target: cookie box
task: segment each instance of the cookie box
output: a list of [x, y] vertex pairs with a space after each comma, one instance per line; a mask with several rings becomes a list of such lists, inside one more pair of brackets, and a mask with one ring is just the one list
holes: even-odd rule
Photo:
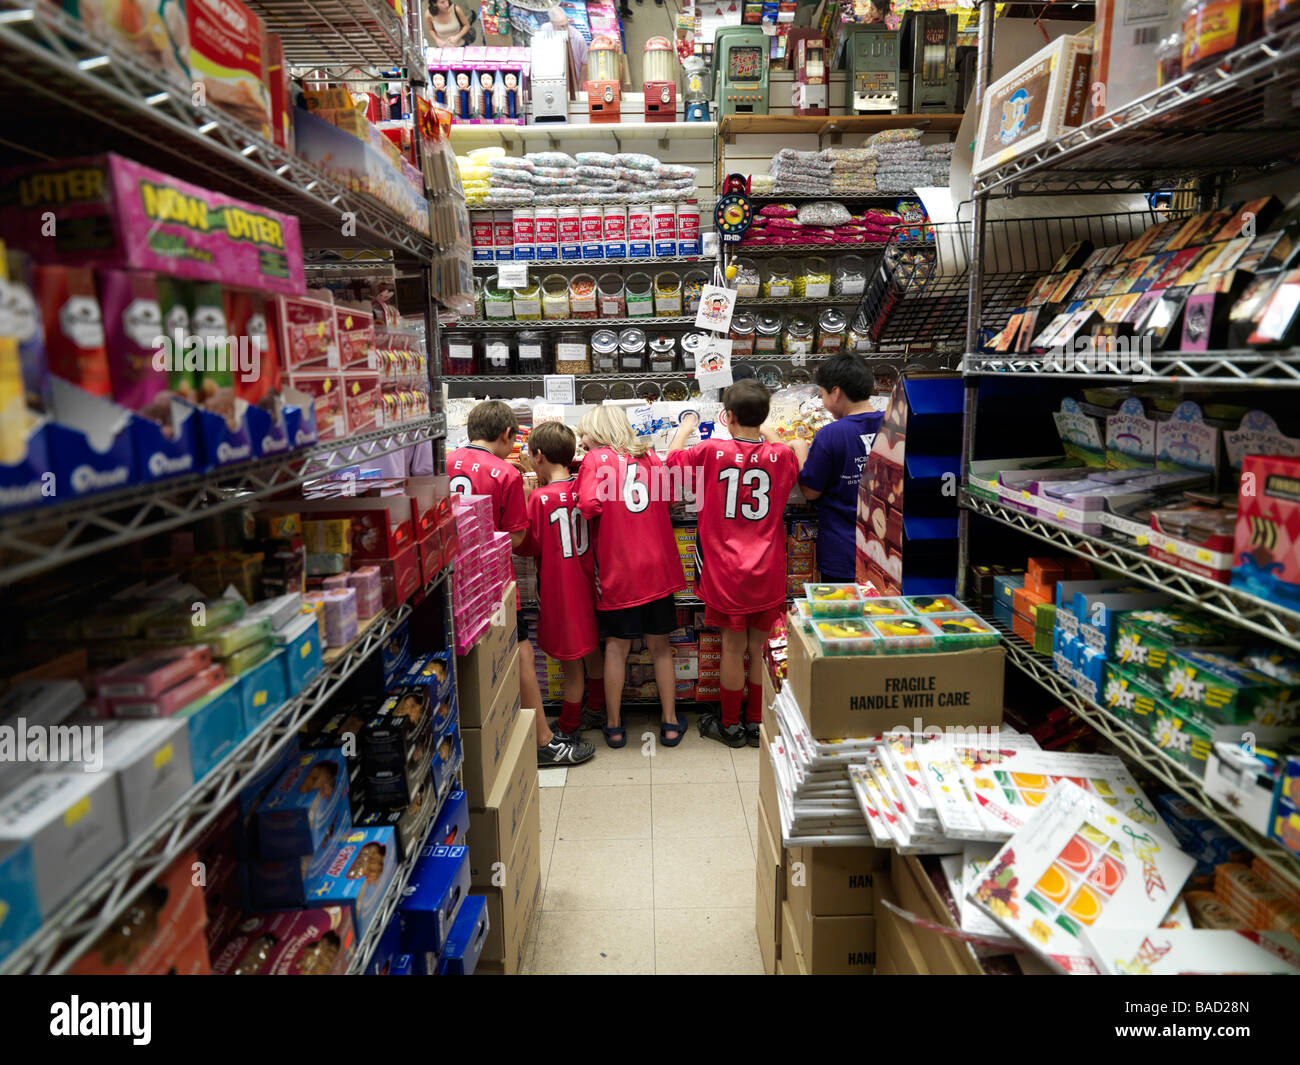
[[937, 645], [940, 651], [963, 650], [976, 647], [993, 646], [1000, 640], [1000, 634], [980, 617], [972, 613], [933, 614], [925, 619], [941, 633]]
[[307, 882], [307, 897], [315, 902], [350, 906], [357, 935], [363, 936], [375, 914], [381, 906], [396, 871], [398, 849], [393, 828], [389, 827], [354, 828], [342, 834], [325, 869]]
[[438, 975], [473, 975], [490, 930], [486, 896], [471, 895], [464, 902], [449, 933], [446, 937], [437, 970]]
[[1191, 609], [1171, 608], [1133, 610], [1120, 615], [1116, 628], [1114, 655], [1120, 664], [1163, 684], [1163, 676], [1171, 651], [1177, 648], [1231, 645], [1235, 630]]
[[0, 911], [6, 915], [0, 923], [0, 962], [38, 929], [42, 922], [30, 843], [24, 841], [0, 840]]
[[884, 653], [908, 653], [936, 650], [941, 634], [928, 617], [873, 619], [868, 624], [877, 637], [877, 651]]
[[874, 653], [877, 649], [878, 635], [866, 618], [812, 618], [812, 630], [816, 636], [823, 655], [828, 656], [861, 655]]
[[423, 848], [417, 860], [399, 908], [403, 951], [412, 954], [425, 953], [436, 957], [441, 953], [445, 939], [469, 891], [471, 880], [468, 847], [461, 845], [448, 847], [434, 845]]
[[294, 857], [316, 853], [336, 812], [348, 806], [347, 790], [348, 770], [343, 754], [337, 749], [324, 749], [301, 754], [291, 763], [260, 804], [255, 814], [261, 856], [265, 858]]
[[860, 616], [862, 612], [862, 596], [856, 584], [805, 584], [804, 589], [813, 617], [851, 617]]
[[356, 937], [349, 908], [330, 906], [316, 909], [249, 917], [226, 942], [213, 950], [212, 972], [221, 975], [340, 975], [346, 972], [356, 944]]

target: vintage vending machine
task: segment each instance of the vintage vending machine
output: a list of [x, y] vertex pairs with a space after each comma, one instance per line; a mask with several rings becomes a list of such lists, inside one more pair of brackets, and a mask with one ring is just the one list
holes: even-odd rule
[[767, 114], [769, 109], [769, 38], [758, 25], [720, 26], [715, 35], [715, 87], [718, 117], [737, 114]]
[[846, 90], [854, 113], [863, 114], [900, 113], [900, 33], [887, 28], [883, 23], [854, 26], [848, 39], [846, 50], [846, 67], [848, 75]]
[[812, 116], [826, 116], [829, 112], [828, 108], [829, 80], [827, 68], [828, 47], [824, 37], [802, 37], [797, 41], [794, 59], [794, 82], [792, 96], [794, 110], [797, 115]]
[[954, 113], [960, 110], [959, 83], [960, 79], [957, 61], [957, 14], [943, 11], [910, 11], [905, 14], [902, 28], [903, 53], [908, 59], [908, 69], [903, 72], [902, 110], [912, 113]]
[[569, 98], [568, 75], [568, 37], [548, 31], [532, 36], [530, 47], [530, 74], [533, 123], [567, 123]]
[[676, 52], [667, 37], [655, 36], [646, 41], [644, 52], [644, 72], [643, 76], [644, 116], [646, 122], [676, 122]]
[[594, 123], [616, 123], [620, 121], [621, 84], [620, 73], [620, 56], [617, 44], [609, 36], [597, 35], [592, 39], [587, 55], [587, 68], [586, 89], [588, 96], [589, 122]]

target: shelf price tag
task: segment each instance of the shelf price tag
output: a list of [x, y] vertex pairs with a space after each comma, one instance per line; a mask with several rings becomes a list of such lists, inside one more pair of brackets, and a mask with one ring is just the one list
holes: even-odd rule
[[575, 375], [544, 375], [544, 399], [547, 404], [570, 405], [576, 404], [576, 384]]
[[498, 287], [502, 289], [520, 289], [527, 286], [527, 263], [502, 262], [498, 264]]

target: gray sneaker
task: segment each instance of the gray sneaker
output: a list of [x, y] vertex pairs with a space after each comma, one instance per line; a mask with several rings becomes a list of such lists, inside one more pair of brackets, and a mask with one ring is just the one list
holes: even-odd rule
[[538, 748], [538, 767], [578, 765], [594, 757], [595, 748], [592, 744], [579, 740], [563, 738], [557, 733], [549, 744]]

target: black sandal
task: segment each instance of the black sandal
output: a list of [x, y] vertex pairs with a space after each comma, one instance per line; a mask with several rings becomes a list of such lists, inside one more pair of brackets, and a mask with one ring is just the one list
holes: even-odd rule
[[614, 749], [623, 748], [626, 744], [626, 725], [619, 725], [617, 726], [602, 726], [602, 731], [604, 734], [606, 743], [609, 748]]
[[[687, 724], [681, 717], [679, 712], [677, 722], [666, 722], [662, 721], [659, 728], [661, 741], [665, 747], [676, 747], [684, 737], [688, 728]], [[670, 740], [668, 736], [668, 732], [674, 732], [675, 736]]]

